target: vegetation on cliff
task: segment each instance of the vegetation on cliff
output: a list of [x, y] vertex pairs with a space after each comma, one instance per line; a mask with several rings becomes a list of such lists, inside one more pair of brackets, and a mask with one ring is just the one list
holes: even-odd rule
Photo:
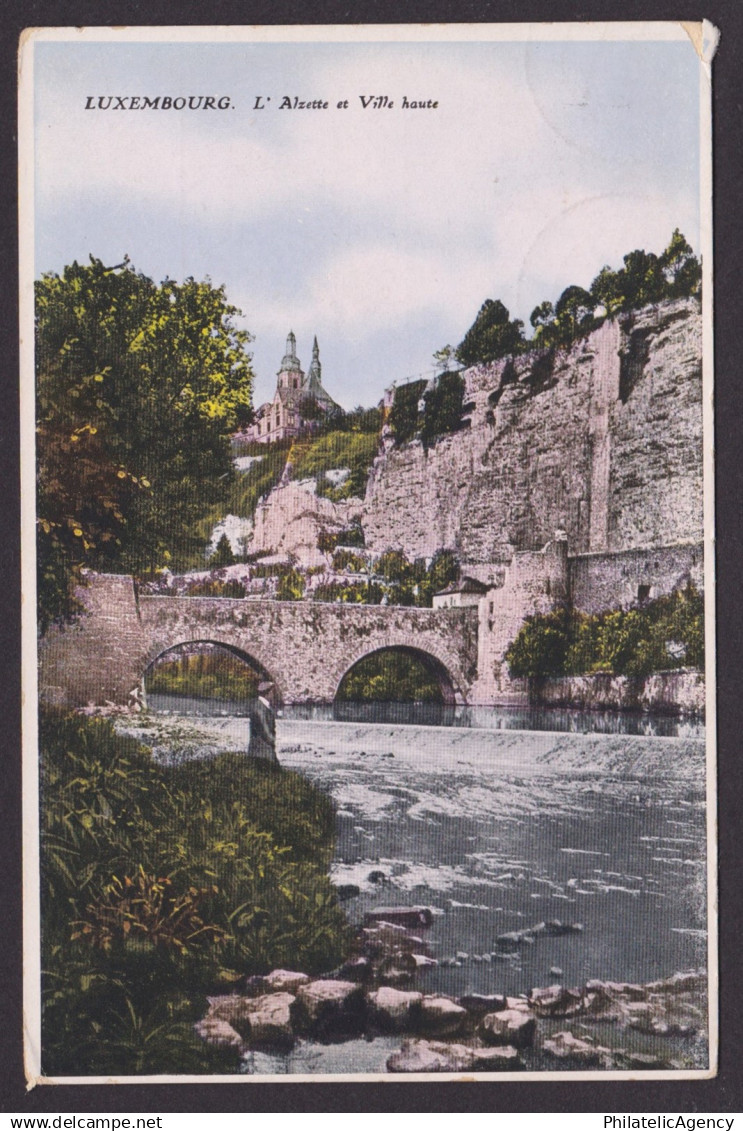
[[192, 1025], [206, 1011], [205, 993], [224, 991], [245, 976], [285, 966], [317, 973], [335, 967], [348, 950], [348, 929], [327, 875], [334, 839], [333, 803], [301, 776], [235, 753], [173, 767], [160, 767], [137, 741], [117, 734], [108, 720], [50, 716], [41, 719], [42, 1048], [44, 1072], [57, 1075], [210, 1072], [236, 1067], [237, 1054], [215, 1053], [194, 1036]]
[[[454, 352], [463, 367], [486, 363], [536, 347], [565, 346], [596, 327], [605, 317], [638, 309], [651, 303], [698, 294], [701, 283], [701, 265], [683, 234], [677, 228], [661, 255], [637, 249], [624, 255], [622, 268], [603, 267], [587, 290], [575, 284], [566, 287], [554, 304], [548, 300], [539, 303], [531, 313], [532, 340], [525, 340], [522, 321], [511, 320], [507, 308], [498, 300], [486, 299], [472, 325]], [[448, 359], [447, 347], [436, 356]]]
[[250, 335], [234, 325], [239, 311], [227, 303], [223, 289], [191, 278], [180, 284], [168, 279], [158, 285], [125, 262], [112, 268], [93, 257], [86, 267], [75, 262], [60, 274], [46, 273], [36, 283], [36, 352], [38, 465], [38, 577], [39, 619], [41, 627], [75, 612], [74, 588], [83, 567], [139, 573], [177, 559], [185, 561], [202, 551], [199, 523], [211, 503], [224, 497], [225, 483], [233, 473], [228, 436], [251, 414], [252, 369], [247, 351]]
[[432, 606], [433, 595], [457, 580], [459, 575], [459, 561], [452, 551], [441, 550], [428, 562], [421, 557], [412, 562], [400, 550], [390, 550], [376, 557], [362, 555], [342, 548], [334, 553], [333, 568], [359, 577], [358, 581], [345, 577], [336, 581], [330, 581], [315, 587], [311, 593], [315, 601], [346, 603], [381, 604], [427, 608]]
[[505, 654], [511, 676], [537, 678], [605, 672], [612, 674], [643, 678], [654, 672], [688, 667], [704, 669], [704, 597], [690, 584], [686, 589], [648, 602], [640, 607], [628, 610], [615, 610], [593, 615], [566, 610], [528, 617]]

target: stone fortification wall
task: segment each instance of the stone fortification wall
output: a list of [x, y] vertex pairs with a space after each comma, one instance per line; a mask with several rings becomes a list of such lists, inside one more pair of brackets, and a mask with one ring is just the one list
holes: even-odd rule
[[536, 351], [465, 372], [468, 428], [439, 440], [427, 453], [418, 440], [382, 454], [374, 464], [367, 491], [364, 527], [368, 548], [378, 552], [397, 546], [411, 557], [430, 556], [439, 548], [454, 549], [470, 563], [503, 561], [508, 544], [523, 550], [542, 547], [559, 527], [566, 530], [573, 554], [700, 541], [702, 534], [702, 445], [701, 316], [696, 300], [677, 300], [609, 321], [565, 351]]
[[603, 674], [551, 678], [531, 683], [531, 699], [533, 703], [545, 706], [556, 706], [587, 710], [640, 710], [672, 715], [690, 715], [703, 716], [705, 712], [705, 680], [702, 672], [690, 669], [675, 671], [657, 672], [643, 680], [634, 680], [627, 677]]
[[525, 703], [528, 698], [526, 681], [511, 679], [504, 657], [508, 647], [517, 634], [526, 616], [541, 613], [547, 613], [566, 603], [568, 592], [567, 542], [561, 538], [550, 543], [538, 552], [529, 551], [517, 553], [505, 571], [503, 584], [490, 590], [479, 602], [478, 677], [469, 701], [481, 704]]
[[87, 610], [74, 623], [49, 629], [39, 642], [39, 697], [41, 702], [61, 706], [84, 706], [90, 702], [98, 704], [127, 702], [129, 693], [139, 682], [146, 663], [147, 639], [140, 620], [132, 577], [90, 574], [86, 585], [78, 590], [78, 598]]
[[637, 605], [638, 601], [665, 596], [684, 588], [690, 581], [700, 591], [704, 591], [704, 552], [702, 543], [668, 546], [648, 550], [629, 550], [618, 553], [579, 555], [568, 559], [569, 586], [571, 603], [577, 610], [591, 614], [617, 608], [626, 609]]

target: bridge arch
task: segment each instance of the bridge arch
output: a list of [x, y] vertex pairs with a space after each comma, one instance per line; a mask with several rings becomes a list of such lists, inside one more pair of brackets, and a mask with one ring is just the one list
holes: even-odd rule
[[173, 653], [174, 657], [185, 649], [197, 649], [201, 646], [219, 649], [230, 654], [244, 663], [256, 673], [263, 682], [270, 682], [273, 686], [267, 696], [274, 707], [282, 707], [285, 701], [286, 692], [280, 681], [269, 667], [251, 651], [242, 648], [230, 642], [211, 637], [207, 638], [192, 638], [180, 640], [166, 645], [157, 645], [148, 652], [145, 666], [141, 674], [143, 684], [158, 663]]
[[374, 656], [379, 656], [385, 653], [396, 653], [406, 655], [419, 661], [429, 675], [435, 680], [439, 687], [443, 704], [450, 706], [465, 702], [465, 698], [446, 662], [429, 647], [420, 648], [406, 643], [390, 643], [375, 647], [361, 649], [346, 666], [336, 683], [334, 702], [338, 700], [339, 693], [346, 678], [358, 664]]

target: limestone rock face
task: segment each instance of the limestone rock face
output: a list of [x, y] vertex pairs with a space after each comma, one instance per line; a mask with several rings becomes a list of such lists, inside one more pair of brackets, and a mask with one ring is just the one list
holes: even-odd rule
[[294, 554], [302, 566], [309, 568], [326, 565], [325, 555], [317, 548], [318, 536], [321, 530], [342, 530], [349, 526], [361, 512], [361, 500], [347, 500], [337, 503], [315, 493], [315, 480], [304, 482], [288, 482], [273, 489], [256, 509], [253, 534], [250, 544], [250, 552]]
[[557, 528], [565, 529], [573, 554], [697, 542], [702, 538], [702, 440], [701, 313], [697, 300], [668, 301], [606, 322], [586, 337], [553, 354], [542, 350], [465, 371], [469, 428], [441, 438], [426, 452], [418, 440], [386, 452], [375, 461], [367, 490], [364, 526], [367, 548], [380, 552], [395, 545], [411, 558], [431, 556], [439, 547], [457, 550], [464, 561], [480, 563], [502, 560], [504, 546], [535, 550], [546, 543]]
[[499, 1012], [488, 1014], [483, 1018], [478, 1031], [483, 1040], [487, 1043], [493, 1045], [512, 1045], [517, 1048], [529, 1047], [533, 1042], [536, 1029], [536, 1022], [534, 1017], [525, 1011], [514, 1009], [510, 1009]]

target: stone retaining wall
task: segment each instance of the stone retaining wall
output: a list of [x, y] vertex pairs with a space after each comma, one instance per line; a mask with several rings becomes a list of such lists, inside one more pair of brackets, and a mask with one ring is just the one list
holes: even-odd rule
[[704, 715], [706, 687], [703, 673], [693, 668], [655, 673], [643, 680], [605, 674], [557, 677], [531, 682], [530, 695], [533, 705], [556, 706], [590, 710], [639, 710], [672, 715]]

